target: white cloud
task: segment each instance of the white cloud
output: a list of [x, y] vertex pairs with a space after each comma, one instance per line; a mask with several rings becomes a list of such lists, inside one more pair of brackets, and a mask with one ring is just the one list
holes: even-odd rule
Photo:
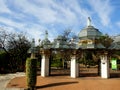
[[[5, 3], [4, 4], [3, 0], [0, 0], [0, 8], [3, 7], [3, 10], [0, 9], [0, 12], [2, 12], [4, 11], [10, 15], [10, 17], [1, 16], [0, 18], [0, 22], [3, 23], [8, 26], [11, 30], [15, 28], [19, 29], [21, 31], [25, 31], [28, 35], [28, 36], [32, 38], [36, 38], [37, 41], [39, 38], [43, 39], [45, 30], [48, 30], [50, 40], [54, 39], [59, 33], [63, 31], [64, 30], [59, 31], [61, 28], [62, 26], [62, 29], [70, 28], [74, 28], [75, 29], [74, 31], [75, 33], [80, 31], [79, 28], [84, 25], [85, 27], [86, 23], [87, 17], [92, 17], [92, 15], [97, 13], [101, 20], [98, 20], [105, 26], [106, 26], [110, 23], [110, 19], [109, 17], [111, 13], [111, 8], [109, 4], [109, 0], [87, 0], [90, 2], [84, 2], [91, 5], [90, 6], [93, 8], [93, 11], [90, 11], [89, 8], [84, 8], [81, 2], [83, 1], [75, 0], [66, 0], [62, 1], [54, 0], [33, 0], [35, 1], [29, 0], [15, 0], [13, 1], [11, 0], [11, 3]], [[13, 3], [13, 8], [15, 8], [15, 9], [9, 9], [12, 7], [9, 7], [8, 9], [7, 5], [10, 6], [12, 6]], [[12, 4], [10, 5], [8, 4]], [[11, 10], [15, 10], [13, 11]], [[16, 9], [17, 11], [15, 11]]]
[[[25, 31], [27, 35], [30, 39], [35, 38], [36, 42], [40, 39], [43, 39], [44, 37], [44, 33], [46, 29], [46, 28], [38, 24], [30, 24], [32, 25], [28, 25], [24, 27], [24, 31]], [[37, 42], [37, 44], [38, 44], [38, 43]]]
[[0, 30], [4, 30], [10, 33], [13, 32], [11, 33], [16, 33], [16, 30], [14, 28], [7, 26], [2, 26], [1, 24], [0, 29]]
[[108, 26], [110, 22], [110, 16], [112, 9], [111, 5], [110, 4], [109, 0], [88, 0], [89, 2], [89, 3], [96, 13], [97, 13], [101, 20], [100, 19], [101, 23], [105, 26]]
[[[14, 27], [19, 29], [23, 31], [25, 31], [32, 37], [34, 37], [38, 39], [38, 37], [42, 37], [43, 38], [41, 35], [41, 33], [44, 33], [44, 30], [49, 30], [49, 31], [50, 39], [52, 39], [61, 31], [55, 30], [59, 28], [52, 27], [52, 28], [47, 27], [46, 23], [47, 24], [54, 24], [55, 27], [57, 24], [61, 24], [64, 27], [68, 28], [72, 26], [72, 27], [85, 23], [84, 21], [85, 21], [88, 16], [90, 12], [85, 10], [84, 9], [80, 7], [77, 0], [73, 1], [72, 0], [61, 2], [50, 0], [43, 0], [35, 1], [37, 4], [29, 2], [29, 0], [15, 0], [14, 3], [14, 4], [21, 12], [22, 13], [18, 13], [14, 11], [11, 12], [13, 13], [8, 13], [14, 16], [13, 17], [20, 20], [25, 19], [26, 16], [27, 18], [26, 14], [29, 15], [36, 17], [38, 19], [39, 25], [32, 22], [27, 21], [19, 23], [14, 20], [5, 18], [4, 17], [0, 17], [0, 22], [1, 22], [11, 27]], [[52, 29], [50, 30], [48, 29]]]
[[47, 22], [45, 23], [49, 22], [47, 23], [51, 22], [54, 22], [55, 18], [54, 13], [55, 15], [55, 12], [48, 8], [42, 8], [34, 4], [33, 4], [26, 0], [21, 0], [17, 1], [17, 0], [15, 2], [16, 5], [17, 3], [17, 6], [21, 8], [23, 11], [23, 13], [29, 14], [34, 16], [37, 17], [40, 22]]
[[[29, 2], [30, 1], [24, 0], [19, 0], [21, 1], [15, 1], [15, 3], [19, 5], [16, 5], [22, 9], [24, 13], [30, 14], [38, 18], [39, 22], [42, 23], [59, 23], [67, 25], [72, 25], [76, 23], [77, 24], [78, 22], [82, 22], [87, 16], [88, 18], [89, 12], [80, 7], [77, 1], [77, 0], [74, 1], [70, 0], [70, 2], [68, 1], [64, 1], [64, 3], [51, 0], [44, 0], [36, 1], [37, 4]], [[66, 3], [67, 5], [67, 6], [65, 5]], [[27, 8], [28, 7], [30, 8]]]
[[18, 23], [10, 19], [2, 17], [0, 17], [0, 22], [6, 25], [11, 27], [20, 28], [24, 26], [24, 24], [22, 23]]
[[11, 12], [7, 6], [5, 2], [5, 0], [0, 0], [0, 13], [11, 13]]

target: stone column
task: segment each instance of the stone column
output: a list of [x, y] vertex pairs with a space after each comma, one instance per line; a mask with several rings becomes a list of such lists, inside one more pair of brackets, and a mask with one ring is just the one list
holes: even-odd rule
[[109, 78], [110, 75], [109, 70], [109, 62], [108, 57], [106, 52], [105, 54], [100, 56], [101, 60], [101, 77], [104, 78]]
[[44, 77], [49, 76], [49, 54], [44, 52], [42, 55], [41, 64], [41, 76]]
[[76, 60], [76, 55], [72, 55], [71, 58], [71, 68], [70, 75], [72, 78], [76, 78], [79, 77], [79, 65]]

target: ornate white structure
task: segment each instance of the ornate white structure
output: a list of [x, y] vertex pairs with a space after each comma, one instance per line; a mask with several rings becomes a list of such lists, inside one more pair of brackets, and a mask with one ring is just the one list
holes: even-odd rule
[[[110, 62], [107, 49], [100, 43], [95, 41], [97, 40], [95, 39], [98, 39], [102, 34], [99, 30], [95, 28], [91, 25], [91, 21], [90, 17], [89, 18], [88, 16], [87, 25], [84, 29], [83, 28], [80, 32], [78, 36], [79, 36], [80, 42], [79, 40], [78, 44], [74, 43], [68, 43], [66, 39], [62, 36], [58, 36], [55, 40], [54, 38], [54, 42], [51, 43], [48, 39], [48, 33], [46, 30], [45, 35], [46, 33], [45, 38], [42, 42], [41, 40], [40, 48], [41, 46], [40, 52], [42, 56], [41, 63], [41, 76], [45, 77], [48, 76], [49, 76], [49, 71], [50, 67], [49, 65], [50, 61], [49, 60], [51, 59], [49, 59], [52, 52], [50, 51], [53, 50], [57, 50], [55, 51], [59, 50], [58, 51], [62, 50], [66, 51], [67, 50], [71, 52], [71, 60], [70, 69], [71, 67], [70, 71], [70, 75], [72, 78], [76, 78], [79, 77], [79, 65], [76, 58], [77, 58], [77, 51], [81, 51], [82, 53], [82, 50], [95, 50], [93, 51], [97, 50], [101, 52], [100, 56], [101, 66], [101, 77], [104, 78], [108, 78], [110, 77], [109, 68], [109, 62]], [[120, 44], [118, 41], [116, 45], [115, 41], [110, 47], [109, 49], [111, 50], [114, 49], [120, 49]], [[33, 46], [30, 50], [31, 53], [35, 53], [34, 47], [34, 43]]]
[[70, 75], [72, 78], [76, 78], [79, 77], [79, 63], [77, 63], [76, 56], [77, 55], [73, 55], [71, 58], [71, 64]]
[[110, 60], [109, 61], [107, 53], [102, 53], [104, 54], [100, 56], [101, 60], [101, 77], [104, 78], [109, 78], [110, 76], [109, 68], [109, 64]]

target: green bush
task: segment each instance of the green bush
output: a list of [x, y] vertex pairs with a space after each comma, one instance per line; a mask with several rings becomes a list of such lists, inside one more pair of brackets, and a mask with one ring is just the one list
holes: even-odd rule
[[37, 64], [37, 60], [35, 59], [27, 58], [26, 63], [26, 72], [27, 82], [28, 90], [34, 90], [36, 84], [37, 70], [37, 66], [36, 68]]
[[59, 59], [55, 59], [57, 60], [52, 60], [51, 65], [51, 67], [63, 67], [63, 64], [61, 60]]
[[10, 71], [8, 66], [9, 64], [9, 58], [8, 54], [3, 51], [4, 52], [0, 51], [0, 74], [4, 74], [9, 72]]

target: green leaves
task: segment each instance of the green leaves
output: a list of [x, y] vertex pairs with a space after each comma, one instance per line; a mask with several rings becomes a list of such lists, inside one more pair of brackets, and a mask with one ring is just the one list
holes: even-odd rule
[[36, 84], [37, 70], [37, 60], [35, 59], [27, 58], [26, 63], [26, 72], [27, 84], [28, 88], [34, 88]]

